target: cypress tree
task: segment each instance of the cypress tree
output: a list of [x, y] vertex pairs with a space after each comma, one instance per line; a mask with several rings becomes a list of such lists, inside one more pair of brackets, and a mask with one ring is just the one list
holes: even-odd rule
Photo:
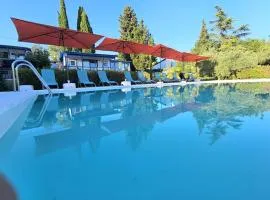
[[[130, 6], [126, 6], [128, 7], [125, 7], [123, 13], [119, 18], [120, 28], [119, 33], [120, 31], [120, 39], [124, 40], [133, 41], [134, 41], [134, 34], [136, 29], [138, 25], [138, 22], [136, 14], [134, 10]], [[119, 54], [119, 59], [121, 60], [128, 61], [132, 61], [130, 55], [126, 54]]]
[[67, 15], [65, 2], [64, 0], [60, 0], [60, 9], [58, 13], [58, 21], [59, 27], [63, 28], [67, 28], [68, 30], [69, 26]]
[[77, 21], [77, 30], [80, 31], [81, 18], [83, 10], [84, 10], [82, 6], [79, 6], [78, 10]]
[[202, 25], [199, 38], [197, 42], [196, 41], [195, 46], [193, 50], [194, 53], [201, 54], [209, 49], [210, 40], [208, 39], [210, 38], [207, 28], [205, 21], [203, 19], [202, 24]]
[[[81, 12], [81, 16], [80, 23], [79, 31], [90, 33], [93, 33], [92, 27], [91, 27], [88, 16], [87, 15], [87, 14], [83, 8], [82, 8]], [[95, 53], [95, 47], [93, 44], [92, 48], [91, 48], [87, 50], [86, 49], [82, 51], [85, 52]]]
[[[69, 29], [69, 25], [67, 15], [65, 2], [64, 0], [60, 0], [60, 10], [58, 12], [58, 23], [59, 27], [64, 28], [65, 28]], [[71, 48], [67, 48], [68, 51], [72, 50]], [[66, 50], [64, 47], [63, 50]]]

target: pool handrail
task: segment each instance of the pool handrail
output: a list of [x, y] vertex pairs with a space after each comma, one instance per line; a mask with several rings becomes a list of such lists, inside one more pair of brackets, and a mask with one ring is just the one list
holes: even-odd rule
[[[37, 70], [33, 65], [32, 63], [26, 60], [22, 59], [18, 59], [14, 61], [13, 60], [12, 66], [11, 64], [12, 70], [13, 86], [13, 90], [15, 91], [19, 91], [20, 82], [19, 77], [19, 71], [18, 71], [20, 67], [28, 67], [36, 76], [42, 84], [48, 91], [51, 95], [52, 92], [49, 86]], [[16, 85], [17, 83], [17, 87]]]

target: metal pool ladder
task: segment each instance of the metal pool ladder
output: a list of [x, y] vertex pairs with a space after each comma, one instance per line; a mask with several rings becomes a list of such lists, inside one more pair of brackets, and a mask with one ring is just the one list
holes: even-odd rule
[[33, 72], [42, 84], [48, 91], [49, 94], [52, 94], [52, 92], [49, 86], [48, 85], [42, 77], [34, 66], [28, 61], [21, 59], [17, 59], [19, 60], [15, 60], [12, 64], [12, 69], [13, 83], [13, 87], [14, 91], [18, 91], [19, 89], [20, 84], [19, 75], [18, 71], [20, 67], [27, 67], [31, 70], [33, 71]]

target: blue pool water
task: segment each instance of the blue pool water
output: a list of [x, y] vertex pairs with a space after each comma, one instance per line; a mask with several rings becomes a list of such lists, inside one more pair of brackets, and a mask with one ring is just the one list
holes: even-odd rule
[[198, 86], [193, 85], [157, 88], [138, 89], [124, 92], [118, 91], [79, 93], [75, 96], [55, 95], [51, 97], [47, 96], [39, 96], [32, 107], [22, 126], [15, 124], [0, 141], [0, 173], [6, 177], [13, 185], [22, 200], [86, 200], [90, 199], [99, 200], [177, 200], [181, 199], [190, 200], [204, 199], [209, 200], [270, 200], [270, 84], [253, 84], [205, 85]]

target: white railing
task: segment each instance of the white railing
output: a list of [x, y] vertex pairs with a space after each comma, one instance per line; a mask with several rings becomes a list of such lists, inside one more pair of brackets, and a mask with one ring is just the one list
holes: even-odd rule
[[20, 82], [19, 77], [19, 73], [18, 71], [20, 67], [27, 67], [33, 71], [33, 72], [42, 84], [48, 91], [51, 95], [52, 92], [50, 88], [43, 78], [42, 77], [34, 66], [29, 61], [18, 59], [20, 60], [15, 60], [12, 64], [13, 87], [14, 91], [18, 91], [19, 90]]

